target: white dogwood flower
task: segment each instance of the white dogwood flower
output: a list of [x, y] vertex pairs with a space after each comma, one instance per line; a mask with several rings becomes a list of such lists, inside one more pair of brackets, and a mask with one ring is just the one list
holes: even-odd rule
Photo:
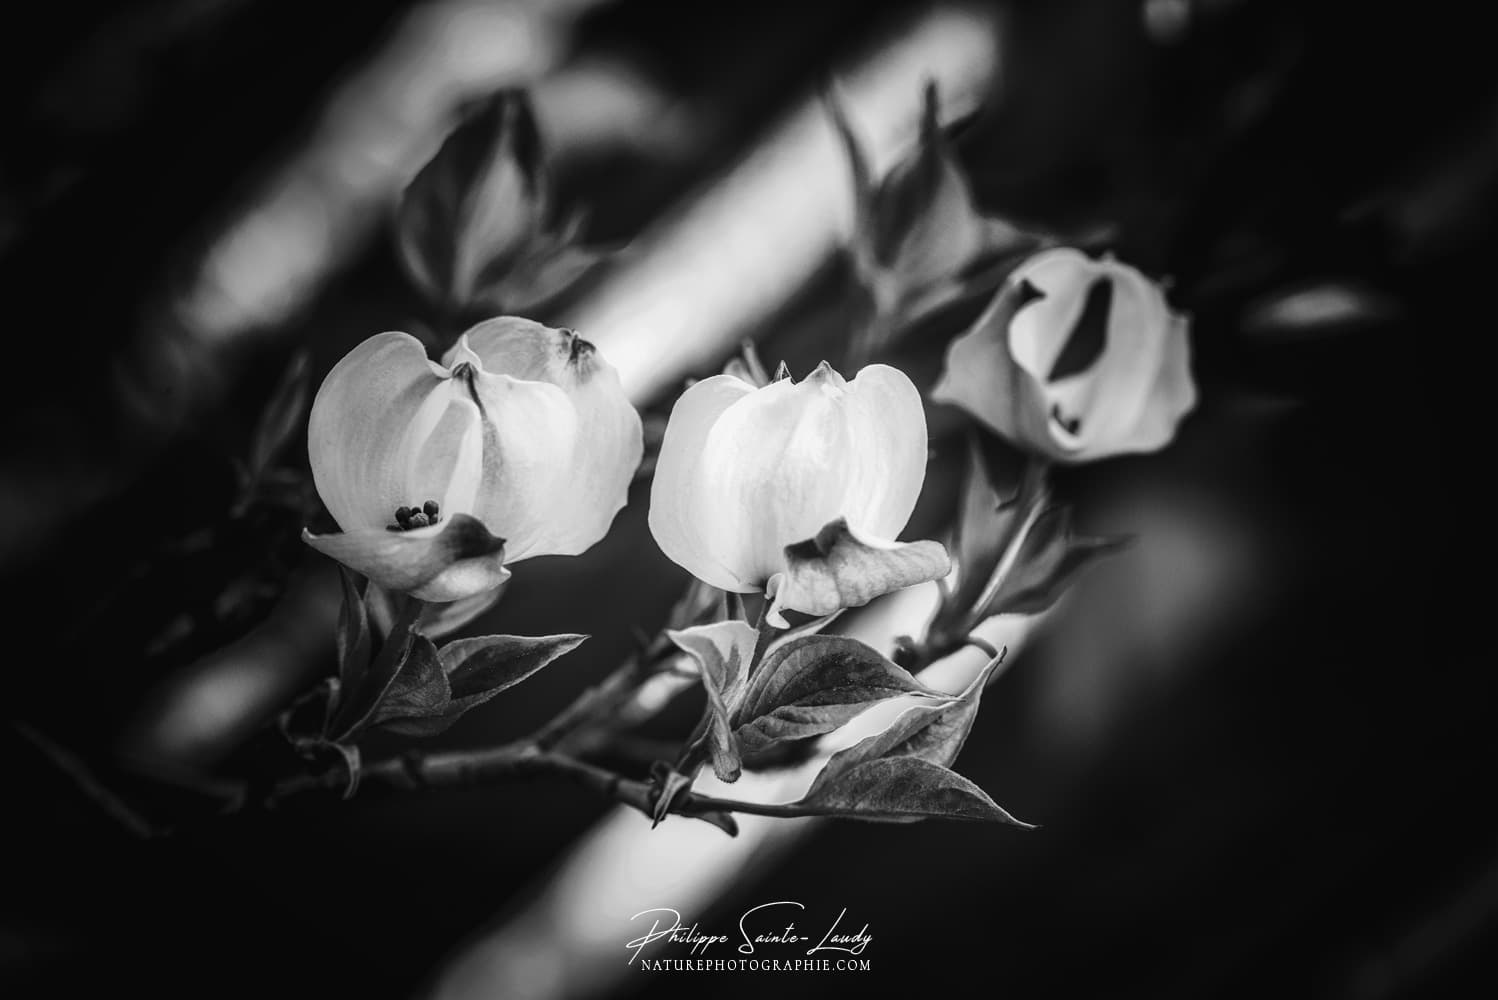
[[313, 404], [309, 425], [309, 455], [317, 491], [343, 531], [322, 536], [304, 532], [305, 541], [385, 588], [437, 603], [459, 600], [497, 587], [509, 574], [504, 565], [537, 555], [581, 553], [602, 538], [626, 498], [627, 488], [642, 456], [641, 421], [622, 391], [616, 371], [576, 334], [515, 317], [500, 317], [470, 328], [438, 363], [429, 360], [421, 343], [403, 332], [382, 333], [356, 346], [326, 377]]
[[824, 362], [800, 384], [786, 377], [759, 388], [733, 375], [715, 375], [688, 388], [674, 405], [664, 437], [652, 487], [649, 523], [657, 543], [670, 558], [708, 584], [732, 592], [766, 591], [772, 599], [771, 621], [783, 625], [783, 608], [818, 615], [865, 603], [881, 593], [945, 575], [949, 567], [945, 550], [936, 542], [894, 543], [912, 512], [924, 480], [927, 454], [926, 424], [920, 394], [902, 371], [883, 365], [868, 366], [849, 382]]
[[1121, 453], [1155, 451], [1170, 443], [1181, 419], [1195, 406], [1196, 390], [1191, 374], [1187, 317], [1171, 311], [1159, 286], [1133, 268], [1110, 258], [1095, 260], [1072, 248], [1040, 252], [1017, 268], [973, 327], [950, 345], [942, 378], [932, 399], [954, 403], [1003, 436], [1035, 452], [1063, 462], [1081, 462]]

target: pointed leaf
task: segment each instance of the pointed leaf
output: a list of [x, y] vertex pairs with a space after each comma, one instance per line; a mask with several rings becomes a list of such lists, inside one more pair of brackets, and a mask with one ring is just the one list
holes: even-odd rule
[[689, 776], [678, 771], [663, 762], [656, 762], [651, 774], [652, 782], [655, 787], [656, 793], [651, 809], [652, 829], [660, 824], [670, 813], [677, 800], [690, 791], [693, 779]]
[[470, 306], [482, 275], [501, 270], [517, 259], [540, 232], [547, 209], [541, 143], [527, 96], [521, 91], [504, 91], [474, 105], [404, 191], [397, 215], [396, 234], [402, 261], [415, 284], [434, 301], [458, 308]]
[[731, 375], [756, 387], [762, 387], [770, 383], [770, 374], [764, 366], [753, 340], [746, 340], [741, 343], [740, 353], [725, 363], [723, 374]]
[[[822, 100], [847, 157], [855, 209], [855, 229], [852, 249], [856, 256], [870, 254], [874, 244], [874, 187], [872, 173], [867, 154], [855, 133], [840, 100], [830, 88], [823, 92]], [[871, 260], [861, 263], [861, 269], [866, 270], [873, 265]]]
[[[996, 456], [984, 447], [999, 440], [974, 430], [968, 437], [969, 462], [958, 515], [955, 543], [957, 554], [957, 586], [946, 599], [934, 627], [955, 627], [974, 611], [1009, 546], [1024, 523], [1024, 514], [1046, 489], [1044, 465], [1008, 451]], [[1007, 458], [1008, 469], [1021, 469], [1016, 481], [1012, 471], [1003, 482], [998, 461]]]
[[[965, 179], [952, 161], [939, 121], [939, 98], [934, 81], [928, 81], [924, 90], [920, 140], [914, 151], [882, 180], [875, 193], [873, 226], [874, 252], [880, 263], [897, 266], [915, 280], [936, 276], [944, 269], [925, 259], [934, 252], [943, 252], [940, 242], [955, 250], [953, 237], [977, 221]], [[937, 232], [947, 237], [943, 240], [935, 239]]]
[[340, 685], [343, 690], [350, 691], [357, 687], [368, 669], [371, 654], [372, 638], [364, 598], [360, 590], [358, 577], [340, 563], [339, 568], [342, 591], [342, 600], [336, 637]]
[[[398, 675], [371, 716], [370, 726], [406, 718], [419, 718], [443, 714], [450, 701], [450, 689], [448, 679], [442, 668], [436, 647], [426, 636], [416, 635], [413, 639], [410, 652]], [[385, 725], [392, 731], [400, 731], [396, 725]]]
[[783, 742], [816, 736], [835, 730], [876, 703], [901, 695], [916, 694], [946, 701], [947, 697], [926, 687], [908, 673], [865, 644], [846, 637], [811, 635], [785, 643], [767, 654], [745, 692], [741, 705], [733, 712], [734, 732], [744, 753], [757, 754]]
[[735, 782], [741, 774], [741, 760], [733, 733], [732, 715], [742, 700], [748, 678], [748, 669], [757, 641], [757, 632], [742, 621], [730, 620], [683, 630], [667, 630], [668, 638], [697, 662], [707, 695], [710, 714], [708, 734], [710, 758], [716, 775], [725, 782]]
[[577, 633], [538, 637], [492, 635], [456, 640], [443, 646], [439, 654], [450, 683], [454, 700], [480, 698], [485, 700], [521, 682], [553, 661], [581, 645], [588, 637]]
[[832, 755], [811, 786], [808, 798], [842, 780], [843, 775], [869, 761], [895, 757], [915, 757], [933, 764], [948, 766], [955, 762], [976, 718], [982, 692], [1004, 658], [1002, 654], [989, 662], [963, 693], [956, 699], [944, 703], [918, 704], [904, 712], [886, 729]]
[[870, 820], [904, 820], [930, 817], [997, 822], [1029, 828], [1033, 826], [1018, 820], [998, 805], [977, 785], [944, 767], [916, 757], [895, 757], [866, 762], [841, 775], [839, 781], [810, 794], [798, 804], [809, 815], [827, 815]]
[[[415, 737], [430, 737], [442, 733], [468, 712], [522, 681], [555, 659], [575, 648], [588, 637], [579, 635], [560, 635], [547, 637], [488, 636], [457, 640], [434, 652], [434, 660], [440, 665], [441, 683], [431, 679], [426, 701], [403, 709], [400, 716], [380, 723], [387, 731]], [[437, 701], [439, 691], [446, 694], [445, 700]]]
[[305, 426], [306, 412], [310, 389], [310, 352], [304, 349], [295, 353], [264, 407], [253, 435], [246, 464], [247, 485], [257, 483], [282, 450]]
[[330, 740], [343, 742], [364, 728], [404, 666], [415, 638], [414, 625], [422, 609], [422, 602], [407, 598], [399, 612], [391, 632], [374, 658], [367, 672], [353, 686], [340, 686], [340, 702], [327, 729]]
[[1070, 509], [1064, 505], [1046, 509], [1033, 518], [1017, 543], [1019, 547], [1013, 559], [1007, 558], [1002, 577], [991, 582], [978, 616], [979, 620], [999, 614], [1036, 614], [1050, 607], [1083, 569], [1100, 557], [1117, 551], [1129, 543], [1128, 538], [1079, 536], [1072, 533]]
[[526, 314], [562, 294], [597, 265], [608, 258], [612, 251], [600, 248], [559, 244], [551, 237], [543, 246], [523, 254], [515, 261], [500, 261], [486, 274], [480, 277], [472, 296], [472, 305], [489, 310]]

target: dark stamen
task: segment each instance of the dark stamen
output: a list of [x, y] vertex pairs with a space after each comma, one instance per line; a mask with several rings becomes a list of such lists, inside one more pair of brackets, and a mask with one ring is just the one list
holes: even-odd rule
[[436, 500], [427, 500], [419, 508], [402, 505], [395, 510], [396, 523], [387, 525], [387, 529], [393, 531], [409, 531], [435, 524], [440, 521], [440, 506]]

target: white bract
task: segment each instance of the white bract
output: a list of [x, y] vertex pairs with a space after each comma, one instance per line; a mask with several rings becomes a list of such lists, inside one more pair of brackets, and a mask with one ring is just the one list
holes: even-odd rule
[[512, 316], [475, 325], [437, 363], [429, 360], [421, 343], [403, 332], [382, 333], [356, 346], [326, 377], [311, 408], [308, 442], [314, 484], [342, 533], [303, 536], [312, 545], [382, 586], [433, 602], [457, 601], [497, 587], [509, 575], [504, 565], [537, 555], [581, 553], [603, 537], [620, 507], [642, 455], [642, 426], [612, 367], [576, 334]]
[[785, 608], [818, 615], [862, 603], [883, 592], [946, 574], [946, 552], [933, 541], [900, 546], [892, 541], [905, 526], [923, 485], [927, 453], [926, 421], [919, 392], [902, 372], [884, 365], [868, 366], [849, 382], [824, 362], [800, 384], [786, 377], [759, 388], [733, 375], [712, 376], [689, 387], [673, 406], [652, 485], [649, 524], [659, 546], [674, 561], [710, 585], [732, 592], [767, 591], [772, 598], [772, 621]]
[[1131, 267], [1110, 258], [1095, 260], [1072, 248], [1042, 251], [1018, 267], [974, 326], [950, 345], [942, 378], [932, 399], [954, 403], [1003, 436], [1058, 461], [1079, 462], [1121, 453], [1155, 451], [1171, 441], [1179, 422], [1196, 404], [1186, 317], [1171, 310], [1159, 286]]

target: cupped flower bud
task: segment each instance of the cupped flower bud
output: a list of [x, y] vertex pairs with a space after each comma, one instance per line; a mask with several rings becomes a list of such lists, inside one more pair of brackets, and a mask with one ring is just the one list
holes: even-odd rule
[[932, 399], [956, 404], [1001, 435], [1033, 451], [1063, 462], [1081, 462], [1116, 454], [1159, 450], [1172, 440], [1179, 422], [1196, 404], [1196, 388], [1191, 375], [1187, 317], [1171, 311], [1159, 286], [1131, 267], [1107, 257], [1095, 261], [1075, 249], [1063, 248], [1039, 252], [1015, 270], [975, 325], [950, 345], [943, 374]]
[[496, 587], [509, 575], [504, 565], [537, 555], [581, 553], [602, 538], [626, 498], [627, 488], [642, 456], [641, 422], [622, 391], [616, 371], [578, 335], [513, 316], [483, 322], [465, 333], [439, 363], [429, 360], [420, 342], [403, 332], [382, 333], [360, 344], [330, 371], [313, 404], [307, 436], [315, 486], [342, 533], [304, 536], [307, 542], [383, 587], [437, 603], [460, 600]]
[[871, 365], [849, 382], [824, 362], [800, 384], [785, 376], [759, 388], [729, 373], [711, 377], [689, 387], [676, 402], [666, 429], [652, 487], [649, 523], [658, 545], [674, 561], [710, 585], [732, 592], [766, 591], [772, 599], [771, 621], [783, 625], [783, 608], [818, 615], [865, 603], [881, 593], [945, 575], [949, 568], [945, 550], [936, 542], [893, 543], [912, 512], [924, 479], [927, 451], [926, 423], [920, 395], [904, 373], [884, 365]]

